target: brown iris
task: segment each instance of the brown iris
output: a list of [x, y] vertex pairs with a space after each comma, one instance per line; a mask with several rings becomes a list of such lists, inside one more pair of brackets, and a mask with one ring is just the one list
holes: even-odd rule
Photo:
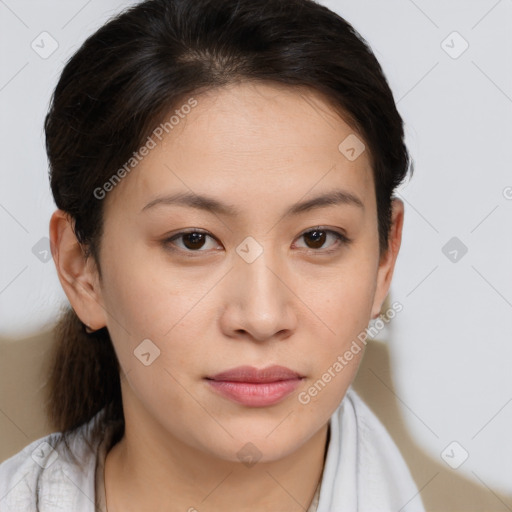
[[191, 233], [182, 234], [183, 242], [184, 246], [192, 250], [201, 248], [204, 244], [207, 234], [196, 232]]
[[309, 239], [313, 241], [313, 246], [310, 246], [310, 248], [316, 248], [314, 249], [320, 248], [325, 244], [326, 232], [327, 231], [317, 230], [313, 230], [303, 235], [305, 240]]

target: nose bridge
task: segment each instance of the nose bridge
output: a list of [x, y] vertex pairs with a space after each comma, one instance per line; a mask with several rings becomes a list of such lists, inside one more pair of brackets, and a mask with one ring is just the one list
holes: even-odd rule
[[272, 270], [278, 266], [274, 255], [268, 243], [265, 248], [263, 244], [252, 239], [242, 243], [237, 249], [239, 259], [236, 264], [237, 268], [237, 273], [239, 273], [244, 287], [244, 297], [257, 301], [263, 301], [267, 303], [277, 298], [281, 290], [278, 290], [282, 285]]
[[266, 244], [249, 237], [237, 247], [238, 256], [234, 268], [238, 301], [240, 305], [240, 327], [252, 332], [253, 336], [269, 336], [285, 328], [290, 328], [286, 321], [290, 318], [288, 309], [291, 295], [282, 281], [286, 282], [285, 276], [279, 276], [283, 268], [276, 255], [279, 251], [271, 251], [270, 242]]

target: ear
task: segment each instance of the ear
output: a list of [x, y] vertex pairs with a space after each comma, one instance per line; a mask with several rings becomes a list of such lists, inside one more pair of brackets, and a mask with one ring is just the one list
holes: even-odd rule
[[404, 202], [396, 197], [392, 202], [392, 224], [390, 230], [387, 252], [381, 256], [379, 264], [376, 289], [374, 297], [374, 302], [372, 308], [372, 318], [375, 319], [381, 314], [382, 305], [388, 293], [391, 282], [396, 261], [399, 251], [401, 243], [404, 214]]
[[82, 246], [78, 241], [73, 229], [74, 223], [67, 213], [59, 209], [54, 212], [50, 221], [50, 247], [60, 282], [71, 305], [81, 321], [93, 330], [98, 330], [106, 325], [106, 313], [102, 301], [99, 277], [96, 265], [91, 256], [87, 257]]

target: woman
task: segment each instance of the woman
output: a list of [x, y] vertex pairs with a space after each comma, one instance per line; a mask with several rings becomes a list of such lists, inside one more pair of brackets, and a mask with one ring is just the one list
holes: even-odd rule
[[401, 239], [404, 206], [392, 193], [405, 177], [411, 163], [403, 140], [403, 124], [381, 68], [364, 40], [338, 15], [311, 0], [146, 0], [111, 20], [88, 39], [66, 65], [55, 91], [45, 125], [52, 191], [58, 208], [49, 222], [52, 251], [58, 275], [71, 306], [58, 323], [47, 407], [57, 432], [33, 443], [0, 466], [0, 510], [150, 511], [422, 511], [424, 506], [404, 461], [383, 426], [350, 387], [364, 352], [364, 333], [370, 319], [379, 316], [390, 285]]

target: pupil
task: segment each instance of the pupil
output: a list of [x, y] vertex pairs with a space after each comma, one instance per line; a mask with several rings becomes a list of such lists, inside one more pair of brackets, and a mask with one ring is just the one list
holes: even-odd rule
[[306, 237], [307, 238], [313, 238], [313, 248], [317, 248], [322, 247], [323, 244], [324, 246], [325, 240], [325, 231], [315, 230], [309, 233]]
[[[189, 248], [193, 249], [195, 248], [202, 247], [202, 245], [204, 234], [200, 233], [190, 233], [186, 235], [185, 234], [184, 240], [185, 238], [185, 245]], [[186, 243], [189, 242], [189, 244]]]

